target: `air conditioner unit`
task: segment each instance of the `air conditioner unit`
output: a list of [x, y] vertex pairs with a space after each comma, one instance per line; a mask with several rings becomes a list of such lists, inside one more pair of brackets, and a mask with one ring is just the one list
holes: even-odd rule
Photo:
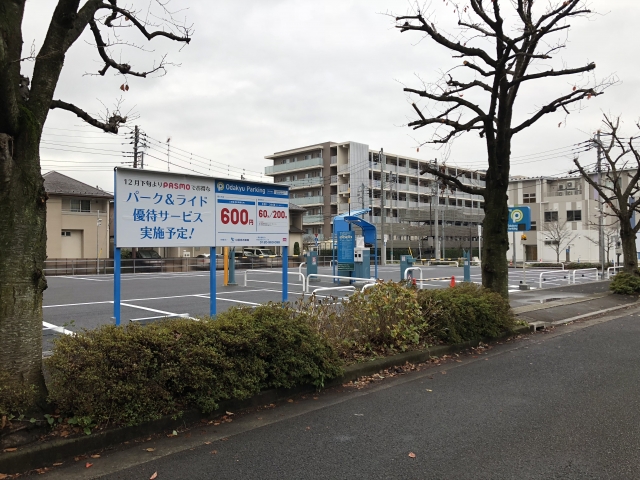
[[563, 192], [558, 192], [558, 196], [563, 196]]
[[567, 188], [569, 189], [573, 188], [573, 182], [568, 182], [567, 184]]
[[558, 190], [562, 190], [564, 189], [564, 185], [560, 184], [558, 186]]

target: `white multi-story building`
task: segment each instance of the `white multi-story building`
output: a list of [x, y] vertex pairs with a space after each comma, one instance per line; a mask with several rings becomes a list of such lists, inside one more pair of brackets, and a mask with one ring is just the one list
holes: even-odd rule
[[[559, 261], [586, 262], [600, 262], [599, 245], [600, 220], [602, 216], [603, 242], [606, 261], [616, 261], [616, 241], [618, 234], [617, 219], [607, 204], [598, 200], [597, 191], [579, 176], [553, 177], [541, 177], [531, 178], [519, 176], [510, 178], [509, 193], [509, 206], [531, 206], [532, 231], [526, 233], [526, 240], [521, 240], [521, 232], [517, 232], [514, 239], [511, 233], [509, 239], [511, 246], [508, 256], [509, 260], [513, 259], [513, 243], [515, 239], [515, 259], [520, 262], [524, 256], [526, 261], [556, 261], [558, 257], [557, 252], [559, 238], [564, 237], [560, 241]], [[621, 175], [624, 189], [629, 179], [629, 175]], [[598, 177], [596, 173], [591, 173], [594, 179]]]
[[[467, 248], [471, 240], [477, 248], [477, 226], [484, 217], [482, 196], [470, 195], [454, 189], [441, 190], [432, 174], [419, 174], [425, 165], [435, 161], [408, 157], [370, 149], [368, 145], [355, 142], [325, 142], [318, 144], [277, 152], [264, 158], [274, 161], [265, 170], [266, 175], [273, 177], [275, 182], [289, 185], [292, 202], [308, 208], [302, 222], [306, 243], [312, 243], [316, 233], [320, 240], [331, 238], [333, 216], [370, 207], [370, 213], [363, 218], [377, 225], [379, 241], [387, 234], [389, 241], [386, 248], [413, 249], [414, 255], [433, 246], [433, 238], [437, 229], [445, 250]], [[456, 175], [464, 183], [476, 186], [485, 186], [485, 173], [444, 166], [447, 172]], [[383, 214], [385, 226], [382, 230]]]

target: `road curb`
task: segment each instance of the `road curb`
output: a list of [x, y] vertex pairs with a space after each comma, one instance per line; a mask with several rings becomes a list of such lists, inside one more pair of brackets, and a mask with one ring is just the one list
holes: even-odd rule
[[[13, 474], [44, 467], [68, 458], [106, 449], [137, 438], [174, 430], [182, 426], [217, 417], [228, 411], [237, 411], [267, 405], [288, 399], [296, 395], [314, 392], [318, 389], [310, 384], [289, 389], [274, 389], [261, 392], [257, 395], [245, 400], [235, 400], [221, 401], [217, 410], [209, 414], [203, 414], [196, 410], [187, 411], [179, 418], [165, 417], [158, 420], [131, 427], [122, 427], [73, 438], [50, 440], [42, 443], [27, 445], [14, 452], [0, 453], [0, 473]], [[410, 363], [421, 363], [435, 357], [456, 353], [483, 343], [493, 342], [514, 336], [530, 332], [530, 326], [519, 326], [499, 337], [485, 338], [454, 345], [435, 346], [426, 350], [412, 351], [357, 364], [346, 367], [342, 377], [332, 379], [325, 384], [325, 389], [336, 387], [364, 376], [368, 376], [385, 369]]]

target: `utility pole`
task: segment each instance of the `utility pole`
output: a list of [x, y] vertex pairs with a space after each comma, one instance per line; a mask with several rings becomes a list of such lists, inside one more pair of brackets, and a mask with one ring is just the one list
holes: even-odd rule
[[[601, 196], [598, 194], [598, 199], [599, 219], [598, 223], [599, 229], [599, 253], [601, 268], [601, 273], [604, 277], [605, 267], [605, 249], [604, 240], [603, 217], [603, 202]], [[601, 186], [602, 157], [600, 130], [598, 130], [596, 135], [597, 147], [597, 182], [598, 186]]]
[[364, 198], [365, 190], [365, 185], [363, 182], [361, 185], [362, 192], [361, 193], [361, 207], [364, 211], [365, 207], [365, 196]]
[[[395, 221], [395, 217], [393, 214], [393, 204], [394, 184], [395, 186], [395, 191], [397, 196], [397, 176], [390, 170], [390, 179], [393, 183], [391, 190], [390, 188], [391, 193], [390, 206], [390, 211], [392, 219], [390, 222], [390, 226], [391, 254], [391, 260], [393, 263], [394, 257], [394, 243], [393, 224]], [[397, 206], [397, 197], [396, 199], [396, 208]]]
[[139, 133], [139, 128], [136, 124], [134, 128], [133, 149], [133, 168], [136, 169], [138, 168], [138, 155]]
[[[440, 249], [440, 245], [438, 212], [439, 208], [439, 184], [436, 176], [436, 191], [435, 214], [435, 239], [434, 237], [436, 252], [436, 260], [441, 260]], [[435, 159], [435, 169], [438, 170], [438, 161], [439, 160]]]
[[170, 136], [167, 140], [167, 171], [170, 172], [170, 143], [171, 139]]
[[379, 157], [381, 174], [381, 237], [382, 241], [381, 258], [381, 265], [386, 265], [386, 242], [384, 241], [385, 237], [385, 192], [384, 188], [385, 184], [385, 157], [383, 152], [383, 148], [381, 148], [379, 153]]
[[143, 169], [144, 169], [144, 151], [140, 152], [140, 168]]

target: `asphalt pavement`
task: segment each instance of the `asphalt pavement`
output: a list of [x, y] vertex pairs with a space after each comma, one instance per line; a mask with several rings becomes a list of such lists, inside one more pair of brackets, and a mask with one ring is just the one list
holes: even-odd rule
[[89, 461], [94, 465], [86, 469], [84, 460], [48, 473], [49, 480], [97, 478], [112, 480], [169, 479], [415, 479], [637, 479], [640, 471], [640, 340], [640, 309], [617, 316], [593, 319], [508, 341], [406, 374], [376, 381], [364, 388], [342, 387], [296, 399], [270, 408], [235, 413], [234, 422], [198, 427], [174, 437], [160, 436], [127, 445]]
[[[209, 314], [209, 271], [195, 271], [180, 273], [143, 273], [122, 275], [122, 325], [132, 322], [147, 323], [163, 318], [181, 316], [193, 318]], [[53, 337], [114, 322], [113, 301], [113, 275], [76, 276], [53, 276], [48, 278], [49, 287], [44, 293], [43, 311], [44, 315], [43, 340], [45, 356], [50, 351]], [[264, 269], [255, 270], [236, 270], [236, 286], [223, 286], [223, 271], [216, 271], [217, 298], [217, 312], [221, 312], [233, 306], [254, 306], [269, 302], [280, 302], [282, 298], [282, 273], [280, 269]], [[528, 270], [525, 274], [519, 269], [510, 269], [509, 274], [509, 290], [513, 302], [526, 292], [519, 291], [519, 284], [524, 278], [538, 294], [544, 289], [561, 287], [568, 284], [571, 271]], [[446, 266], [421, 266], [413, 273], [416, 278], [422, 278], [422, 288], [447, 288], [453, 275], [458, 283], [463, 280], [463, 268]], [[301, 278], [298, 273], [306, 274], [306, 270], [291, 267], [288, 279], [289, 301], [294, 302], [303, 297], [304, 292]], [[379, 266], [377, 278], [400, 281], [400, 265], [395, 265]], [[333, 283], [332, 279], [322, 277], [311, 281], [309, 291], [321, 288], [339, 288], [348, 286]], [[342, 297], [349, 294], [348, 289], [318, 291], [318, 296]], [[595, 276], [587, 272], [585, 276], [579, 275], [576, 279], [577, 283], [586, 285], [593, 282]], [[480, 267], [471, 267], [471, 282], [481, 283]], [[321, 267], [318, 272], [323, 275], [333, 274], [331, 267]]]

